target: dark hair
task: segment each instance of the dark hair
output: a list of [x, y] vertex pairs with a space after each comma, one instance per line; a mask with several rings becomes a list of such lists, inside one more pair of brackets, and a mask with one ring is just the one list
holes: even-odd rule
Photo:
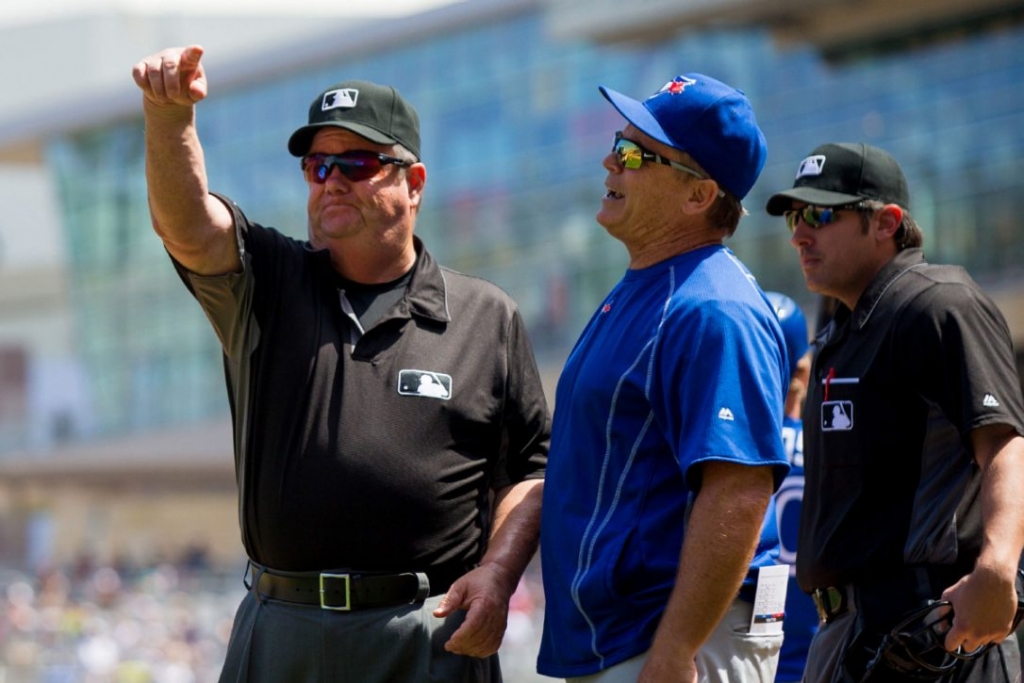
[[[909, 248], [922, 247], [924, 239], [923, 232], [920, 227], [907, 209], [901, 207], [903, 214], [901, 223], [896, 232], [894, 238], [898, 251]], [[875, 200], [868, 200], [863, 202], [865, 211], [861, 212], [861, 219], [862, 229], [866, 234], [870, 222], [869, 213], [883, 208], [886, 204]]]

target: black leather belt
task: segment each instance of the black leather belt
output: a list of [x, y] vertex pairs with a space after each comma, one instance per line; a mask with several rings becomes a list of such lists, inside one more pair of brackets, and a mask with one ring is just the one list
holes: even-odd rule
[[299, 604], [318, 606], [325, 610], [348, 611], [421, 602], [432, 594], [429, 579], [425, 573], [404, 573], [388, 574], [358, 573], [345, 571], [317, 572], [285, 572], [269, 569], [250, 561], [249, 583], [245, 584], [261, 598]]
[[830, 587], [815, 589], [811, 594], [820, 619], [825, 623], [829, 623], [849, 611], [850, 607], [846, 587]]

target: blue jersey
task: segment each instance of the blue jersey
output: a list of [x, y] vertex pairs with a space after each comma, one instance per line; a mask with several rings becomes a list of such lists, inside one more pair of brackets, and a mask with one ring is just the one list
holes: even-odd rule
[[796, 682], [802, 679], [811, 640], [818, 627], [818, 615], [812, 600], [797, 584], [795, 567], [800, 516], [804, 489], [803, 437], [802, 421], [786, 416], [783, 428], [783, 438], [785, 447], [790, 460], [791, 470], [776, 495], [777, 522], [781, 540], [780, 562], [791, 565], [786, 598], [784, 626], [784, 638], [775, 680], [779, 682]]
[[645, 269], [629, 270], [592, 317], [568, 359], [557, 388], [552, 441], [544, 493], [540, 555], [547, 603], [538, 670], [548, 676], [571, 677], [591, 674], [647, 651], [676, 579], [688, 507], [694, 496], [699, 463], [716, 460], [772, 466], [777, 485], [789, 470], [780, 432], [787, 373], [783, 336], [775, 315], [745, 267], [722, 245], [687, 252]]

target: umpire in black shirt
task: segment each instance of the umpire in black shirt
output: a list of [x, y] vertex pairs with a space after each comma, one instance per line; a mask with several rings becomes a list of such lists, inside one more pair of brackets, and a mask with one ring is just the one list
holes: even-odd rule
[[308, 122], [287, 143], [308, 183], [308, 241], [297, 241], [249, 220], [232, 201], [210, 194], [195, 122], [195, 104], [208, 94], [199, 46], [166, 49], [137, 63], [132, 75], [143, 92], [149, 195], [153, 223], [185, 284], [203, 307], [222, 343], [233, 422], [242, 539], [250, 558], [249, 590], [237, 613], [220, 681], [295, 683], [499, 682], [497, 652], [505, 630], [509, 599], [537, 546], [543, 474], [548, 446], [549, 416], [530, 345], [514, 301], [490, 283], [440, 267], [413, 232], [426, 181], [416, 112], [393, 88], [352, 80], [326, 89], [311, 103]]
[[1018, 607], [1019, 567], [1024, 539], [1024, 407], [1008, 328], [999, 311], [962, 268], [927, 264], [922, 253], [923, 234], [910, 215], [908, 186], [898, 163], [887, 153], [870, 145], [842, 143], [820, 145], [800, 164], [794, 186], [769, 198], [768, 213], [785, 216], [808, 288], [839, 301], [833, 318], [818, 335], [804, 418], [805, 488], [797, 564], [798, 582], [816, 601], [823, 624], [811, 645], [805, 682], [930, 680], [983, 682], [1016, 681], [1020, 671], [1018, 643], [1010, 634]]

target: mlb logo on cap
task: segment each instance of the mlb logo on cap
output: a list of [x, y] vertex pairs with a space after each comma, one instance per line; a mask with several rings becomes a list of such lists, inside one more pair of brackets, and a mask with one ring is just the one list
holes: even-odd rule
[[815, 176], [821, 175], [826, 159], [824, 155], [814, 155], [806, 158], [802, 161], [797, 171], [796, 178]]
[[351, 88], [326, 91], [322, 97], [321, 111], [325, 111], [337, 108], [351, 108], [355, 107], [358, 99], [359, 90]]
[[309, 153], [311, 142], [318, 131], [324, 128], [338, 128], [348, 130], [375, 144], [386, 145], [400, 144], [419, 160], [420, 146], [419, 123], [418, 115], [413, 107], [403, 99], [395, 88], [361, 80], [351, 80], [331, 85], [319, 94], [310, 104], [307, 124], [297, 129], [288, 141], [288, 150], [295, 156], [300, 157]]

